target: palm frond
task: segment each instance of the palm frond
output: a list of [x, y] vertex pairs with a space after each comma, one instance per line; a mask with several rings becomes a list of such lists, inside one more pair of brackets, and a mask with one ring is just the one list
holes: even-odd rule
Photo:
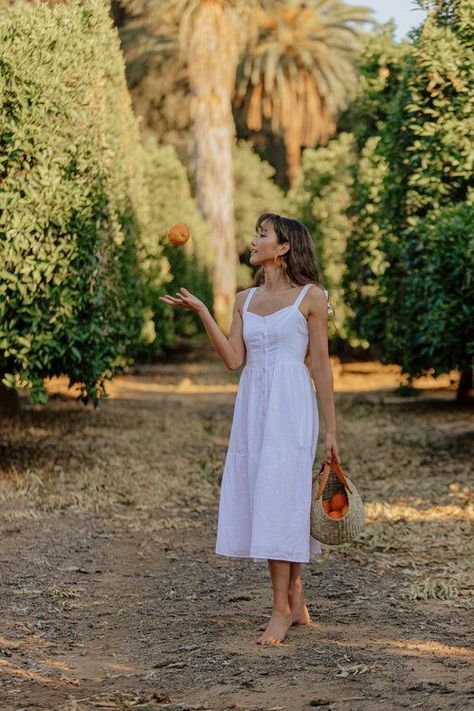
[[[301, 140], [306, 143], [312, 136], [315, 141], [326, 140], [333, 129], [338, 113], [345, 108], [356, 83], [355, 61], [361, 48], [361, 35], [360, 24], [370, 22], [371, 9], [347, 4], [338, 0], [308, 0], [304, 3], [283, 3], [273, 0], [261, 0], [263, 11], [259, 16], [259, 38], [243, 61], [243, 71], [239, 71], [238, 96], [252, 92], [251, 111], [252, 126], [260, 125], [264, 118], [272, 118], [272, 128], [284, 129], [291, 120], [293, 134], [300, 125]], [[260, 122], [255, 118], [260, 110]]]

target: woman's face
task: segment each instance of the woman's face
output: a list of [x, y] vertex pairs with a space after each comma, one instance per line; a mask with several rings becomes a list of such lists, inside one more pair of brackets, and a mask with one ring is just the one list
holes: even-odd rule
[[284, 245], [277, 244], [277, 237], [272, 222], [268, 220], [261, 224], [255, 237], [251, 242], [250, 264], [255, 265], [260, 265], [268, 261], [273, 261], [276, 253], [283, 254], [285, 251]]

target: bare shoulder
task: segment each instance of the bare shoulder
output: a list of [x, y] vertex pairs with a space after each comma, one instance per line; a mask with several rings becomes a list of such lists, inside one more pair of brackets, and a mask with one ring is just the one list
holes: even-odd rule
[[236, 297], [236, 302], [240, 304], [244, 303], [247, 296], [253, 287], [250, 287], [237, 292]]
[[234, 305], [234, 309], [238, 311], [241, 315], [246, 298], [252, 288], [253, 287], [249, 287], [240, 291], [236, 295]]
[[313, 283], [306, 293], [307, 299], [307, 310], [308, 316], [314, 316], [318, 317], [327, 315], [327, 297], [325, 288], [321, 284]]

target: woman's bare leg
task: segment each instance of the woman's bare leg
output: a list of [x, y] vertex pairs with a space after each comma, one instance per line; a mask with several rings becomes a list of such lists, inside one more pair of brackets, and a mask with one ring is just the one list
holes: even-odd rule
[[290, 561], [268, 560], [272, 582], [273, 590], [273, 604], [272, 615], [263, 635], [257, 640], [257, 644], [280, 644], [285, 638], [291, 623], [291, 609], [289, 605], [288, 592], [290, 581]]
[[292, 624], [311, 624], [311, 619], [305, 603], [303, 584], [301, 573], [301, 563], [298, 562], [294, 563], [292, 562], [290, 566], [290, 577], [288, 595], [290, 607], [292, 611]]
[[[311, 624], [311, 619], [305, 603], [303, 585], [303, 581], [301, 575], [301, 563], [297, 562], [290, 562], [290, 571], [288, 588], [287, 592], [288, 600], [292, 615], [291, 625]], [[265, 630], [269, 623], [263, 623], [258, 629]]]

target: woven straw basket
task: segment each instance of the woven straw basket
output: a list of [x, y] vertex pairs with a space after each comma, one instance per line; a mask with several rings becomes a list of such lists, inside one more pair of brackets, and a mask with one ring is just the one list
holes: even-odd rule
[[[319, 473], [313, 472], [311, 515], [311, 535], [321, 542], [330, 545], [339, 545], [350, 541], [358, 535], [363, 528], [365, 523], [364, 507], [360, 496], [354, 484], [345, 474], [338, 463], [334, 459], [331, 463], [323, 462]], [[345, 491], [348, 500], [349, 510], [342, 519], [331, 519], [324, 510], [322, 504], [322, 500], [328, 500], [336, 493]]]

